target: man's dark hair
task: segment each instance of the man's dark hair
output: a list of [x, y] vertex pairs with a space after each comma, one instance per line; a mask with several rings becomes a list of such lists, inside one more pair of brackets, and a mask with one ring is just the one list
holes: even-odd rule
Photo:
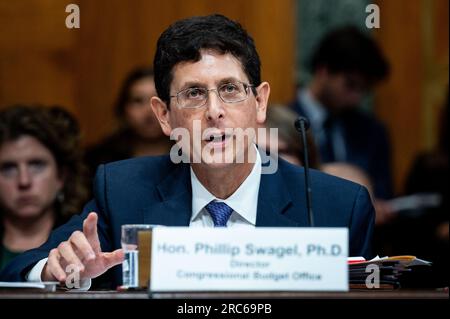
[[172, 71], [175, 65], [181, 62], [188, 61], [195, 62], [201, 59], [200, 49], [212, 49], [217, 51], [222, 54], [230, 53], [240, 61], [251, 85], [257, 86], [261, 83], [260, 74], [260, 60], [253, 40], [240, 24], [227, 18], [224, 15], [215, 15], [194, 17], [178, 21], [173, 24], [161, 34], [157, 44], [157, 48], [154, 60], [155, 84], [158, 96], [169, 105], [170, 99], [170, 86], [173, 79]]
[[138, 81], [147, 78], [153, 78], [154, 74], [153, 69], [149, 67], [139, 67], [132, 70], [126, 77], [121, 87], [116, 103], [115, 108], [115, 112], [118, 119], [123, 119], [124, 114], [125, 112], [125, 108], [130, 99], [131, 87]]
[[359, 73], [369, 81], [369, 84], [373, 84], [385, 78], [389, 72], [389, 65], [377, 44], [371, 37], [365, 34], [353, 26], [347, 26], [335, 30], [329, 33], [322, 39], [313, 55], [311, 59], [311, 68], [314, 73], [320, 67], [326, 67], [331, 73]]

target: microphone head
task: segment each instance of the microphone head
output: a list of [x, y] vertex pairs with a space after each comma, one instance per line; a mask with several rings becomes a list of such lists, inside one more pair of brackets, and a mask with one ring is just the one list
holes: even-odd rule
[[303, 122], [304, 128], [306, 132], [308, 130], [310, 126], [310, 122], [306, 117], [300, 116], [296, 119], [296, 120], [294, 124], [297, 131], [301, 132], [301, 122]]

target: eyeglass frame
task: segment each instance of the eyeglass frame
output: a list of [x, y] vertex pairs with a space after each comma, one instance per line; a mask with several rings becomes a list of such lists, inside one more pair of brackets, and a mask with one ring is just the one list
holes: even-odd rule
[[[232, 82], [227, 82], [222, 84], [218, 87], [209, 89], [201, 87], [190, 87], [182, 90], [178, 92], [174, 95], [169, 95], [170, 98], [176, 98], [177, 100], [177, 106], [184, 109], [198, 109], [203, 107], [206, 105], [209, 98], [209, 92], [212, 91], [216, 91], [216, 93], [220, 100], [224, 103], [228, 104], [232, 104], [242, 102], [248, 99], [249, 95], [249, 89], [253, 89], [251, 91], [256, 95], [255, 85], [247, 83], [240, 81], [236, 81]], [[180, 94], [191, 89], [201, 89], [206, 90], [206, 97], [204, 100], [203, 104], [200, 105], [195, 107], [182, 107], [180, 106], [179, 97]], [[224, 101], [222, 97], [219, 92], [219, 89], [226, 85], [232, 84], [234, 83], [239, 83], [243, 85], [246, 93], [246, 95], [244, 99], [238, 101], [230, 102]]]

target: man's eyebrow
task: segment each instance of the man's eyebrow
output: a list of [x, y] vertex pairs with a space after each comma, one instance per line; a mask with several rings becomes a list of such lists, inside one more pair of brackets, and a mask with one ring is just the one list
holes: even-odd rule
[[240, 80], [234, 77], [229, 77], [222, 79], [216, 84], [219, 86], [223, 84], [229, 83], [240, 82], [241, 82]]
[[[184, 90], [188, 88], [192, 88], [196, 87], [201, 88], [205, 88], [208, 86], [203, 83], [196, 81], [188, 81], [181, 86], [180, 91]], [[216, 85], [219, 86], [227, 83], [240, 82], [240, 80], [234, 77], [226, 77], [228, 78], [224, 78], [218, 81]]]
[[201, 87], [206, 87], [203, 83], [195, 81], [188, 81], [181, 86], [180, 91], [184, 90], [188, 88]]

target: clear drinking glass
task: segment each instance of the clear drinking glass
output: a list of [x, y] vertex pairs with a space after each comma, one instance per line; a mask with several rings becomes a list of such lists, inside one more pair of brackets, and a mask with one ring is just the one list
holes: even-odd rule
[[136, 224], [128, 224], [126, 225], [122, 225], [121, 232], [121, 245], [124, 251], [124, 260], [122, 264], [123, 286], [125, 288], [139, 288], [139, 232], [151, 232], [151, 229], [155, 227], [155, 225]]

